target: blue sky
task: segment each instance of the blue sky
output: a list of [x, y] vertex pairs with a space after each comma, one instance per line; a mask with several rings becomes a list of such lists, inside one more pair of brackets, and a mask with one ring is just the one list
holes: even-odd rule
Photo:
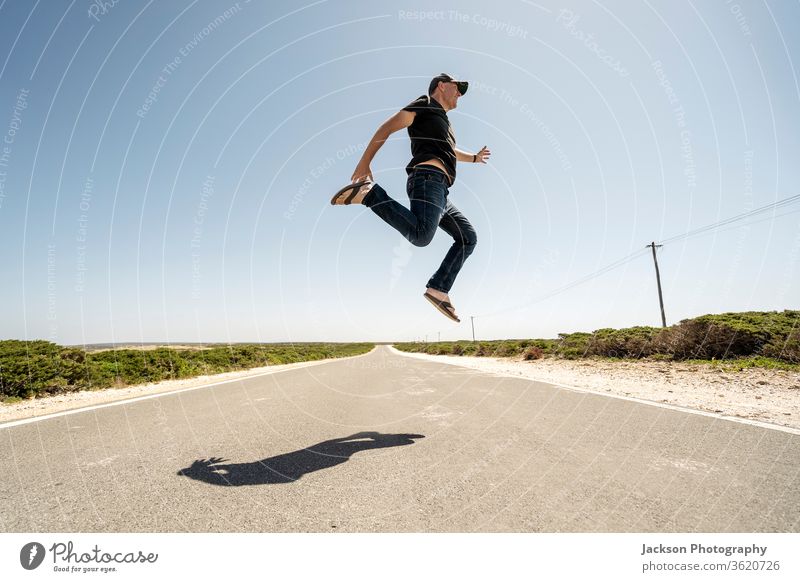
[[[660, 323], [654, 267], [647, 246], [800, 193], [799, 4], [786, 2], [352, 2], [89, 2], [4, 0], [0, 5], [0, 230], [4, 250], [0, 337], [74, 344], [116, 341], [376, 341], [471, 338], [470, 315], [478, 338], [554, 337], [557, 333]], [[348, 181], [362, 150], [382, 121], [422, 93], [441, 70], [472, 82], [450, 117], [459, 147], [472, 152], [487, 144], [494, 152], [489, 165], [460, 164], [450, 198], [476, 227], [479, 243], [450, 292], [463, 323], [447, 321], [422, 298], [425, 284], [451, 243], [442, 230], [427, 248], [413, 247], [364, 207], [330, 207], [330, 195]], [[797, 309], [800, 295], [800, 205], [795, 204], [702, 235], [667, 242], [658, 252], [668, 324], [693, 316], [730, 311]], [[379, 184], [404, 204], [408, 136], [398, 131], [378, 153], [371, 167]], [[627, 256], [622, 266], [570, 288], [571, 283]]]

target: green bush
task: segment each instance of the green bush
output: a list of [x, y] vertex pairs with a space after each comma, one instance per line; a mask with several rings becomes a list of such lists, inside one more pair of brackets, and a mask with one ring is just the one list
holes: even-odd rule
[[592, 332], [560, 333], [557, 339], [502, 340], [446, 344], [446, 348], [436, 344], [397, 344], [398, 349], [431, 353], [457, 353], [463, 355], [509, 357], [521, 355], [524, 360], [547, 355], [569, 359], [594, 356], [617, 358], [648, 358], [660, 360], [684, 360], [697, 359], [705, 361], [736, 360], [743, 366], [781, 367], [781, 362], [790, 367], [800, 365], [800, 311], [786, 310], [782, 312], [750, 312], [713, 314], [685, 320], [668, 328], [656, 328], [644, 326], [620, 329], [604, 328]]
[[494, 357], [512, 357], [518, 354], [520, 351], [518, 348], [518, 344], [512, 341], [507, 342], [500, 342], [496, 345], [493, 353]]
[[655, 346], [654, 339], [658, 334], [660, 330], [650, 327], [635, 327], [623, 329], [601, 329], [594, 332], [588, 340], [587, 347], [587, 354], [607, 357], [626, 358], [637, 358], [646, 357], [655, 353]]
[[533, 345], [529, 345], [523, 353], [523, 359], [528, 361], [533, 360], [541, 359], [544, 355], [544, 351], [540, 347]]
[[675, 359], [726, 359], [745, 356], [760, 355], [763, 348], [772, 345], [771, 352], [776, 344], [786, 340], [800, 324], [797, 311], [785, 311], [781, 313], [774, 312], [766, 313], [759, 312], [729, 313], [714, 315], [707, 315], [683, 321], [665, 330], [659, 337], [659, 353], [671, 353]]
[[368, 343], [346, 344], [312, 343], [306, 344], [237, 344], [211, 347], [199, 350], [175, 349], [164, 347], [148, 350], [121, 349], [91, 352], [71, 347], [64, 347], [45, 341], [0, 340], [0, 398], [27, 398], [41, 394], [129, 385], [210, 374], [280, 363], [288, 363], [364, 354], [375, 346]]
[[41, 390], [46, 390], [64, 384], [59, 375], [62, 368], [59, 356], [60, 346], [46, 341], [40, 340], [28, 342], [17, 340], [5, 340], [0, 342], [0, 395], [6, 396], [27, 398]]
[[767, 357], [786, 361], [795, 364], [800, 364], [800, 330], [794, 330], [785, 337], [776, 337], [772, 338], [762, 351], [764, 356]]
[[566, 334], [560, 333], [557, 345], [555, 347], [555, 354], [569, 359], [586, 356], [588, 352], [590, 339], [592, 334], [581, 332]]

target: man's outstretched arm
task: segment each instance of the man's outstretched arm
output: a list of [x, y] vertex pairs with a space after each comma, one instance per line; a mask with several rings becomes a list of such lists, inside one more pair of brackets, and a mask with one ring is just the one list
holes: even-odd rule
[[385, 121], [378, 129], [370, 141], [363, 154], [351, 178], [353, 182], [367, 178], [373, 179], [370, 165], [375, 155], [391, 134], [402, 129], [406, 128], [412, 124], [416, 113], [411, 111], [401, 110]]
[[486, 163], [492, 153], [490, 151], [485, 145], [480, 151], [475, 154], [464, 151], [456, 147], [455, 150], [457, 161], [461, 162], [478, 163]]

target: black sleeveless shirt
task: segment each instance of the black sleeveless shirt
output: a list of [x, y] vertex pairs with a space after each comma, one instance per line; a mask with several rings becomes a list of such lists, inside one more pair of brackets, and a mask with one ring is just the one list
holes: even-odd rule
[[434, 98], [427, 95], [422, 95], [402, 109], [416, 113], [413, 123], [407, 128], [411, 143], [412, 158], [406, 168], [407, 174], [410, 174], [414, 165], [435, 158], [442, 162], [449, 176], [450, 186], [455, 182], [456, 168], [455, 137], [446, 112]]

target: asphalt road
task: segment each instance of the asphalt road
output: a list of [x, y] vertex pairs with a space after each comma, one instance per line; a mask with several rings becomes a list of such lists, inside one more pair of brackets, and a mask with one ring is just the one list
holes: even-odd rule
[[0, 530], [7, 532], [283, 532], [287, 531], [614, 532], [796, 532], [800, 530], [800, 435], [553, 386], [399, 355], [382, 345], [368, 355], [12, 426], [0, 426]]

